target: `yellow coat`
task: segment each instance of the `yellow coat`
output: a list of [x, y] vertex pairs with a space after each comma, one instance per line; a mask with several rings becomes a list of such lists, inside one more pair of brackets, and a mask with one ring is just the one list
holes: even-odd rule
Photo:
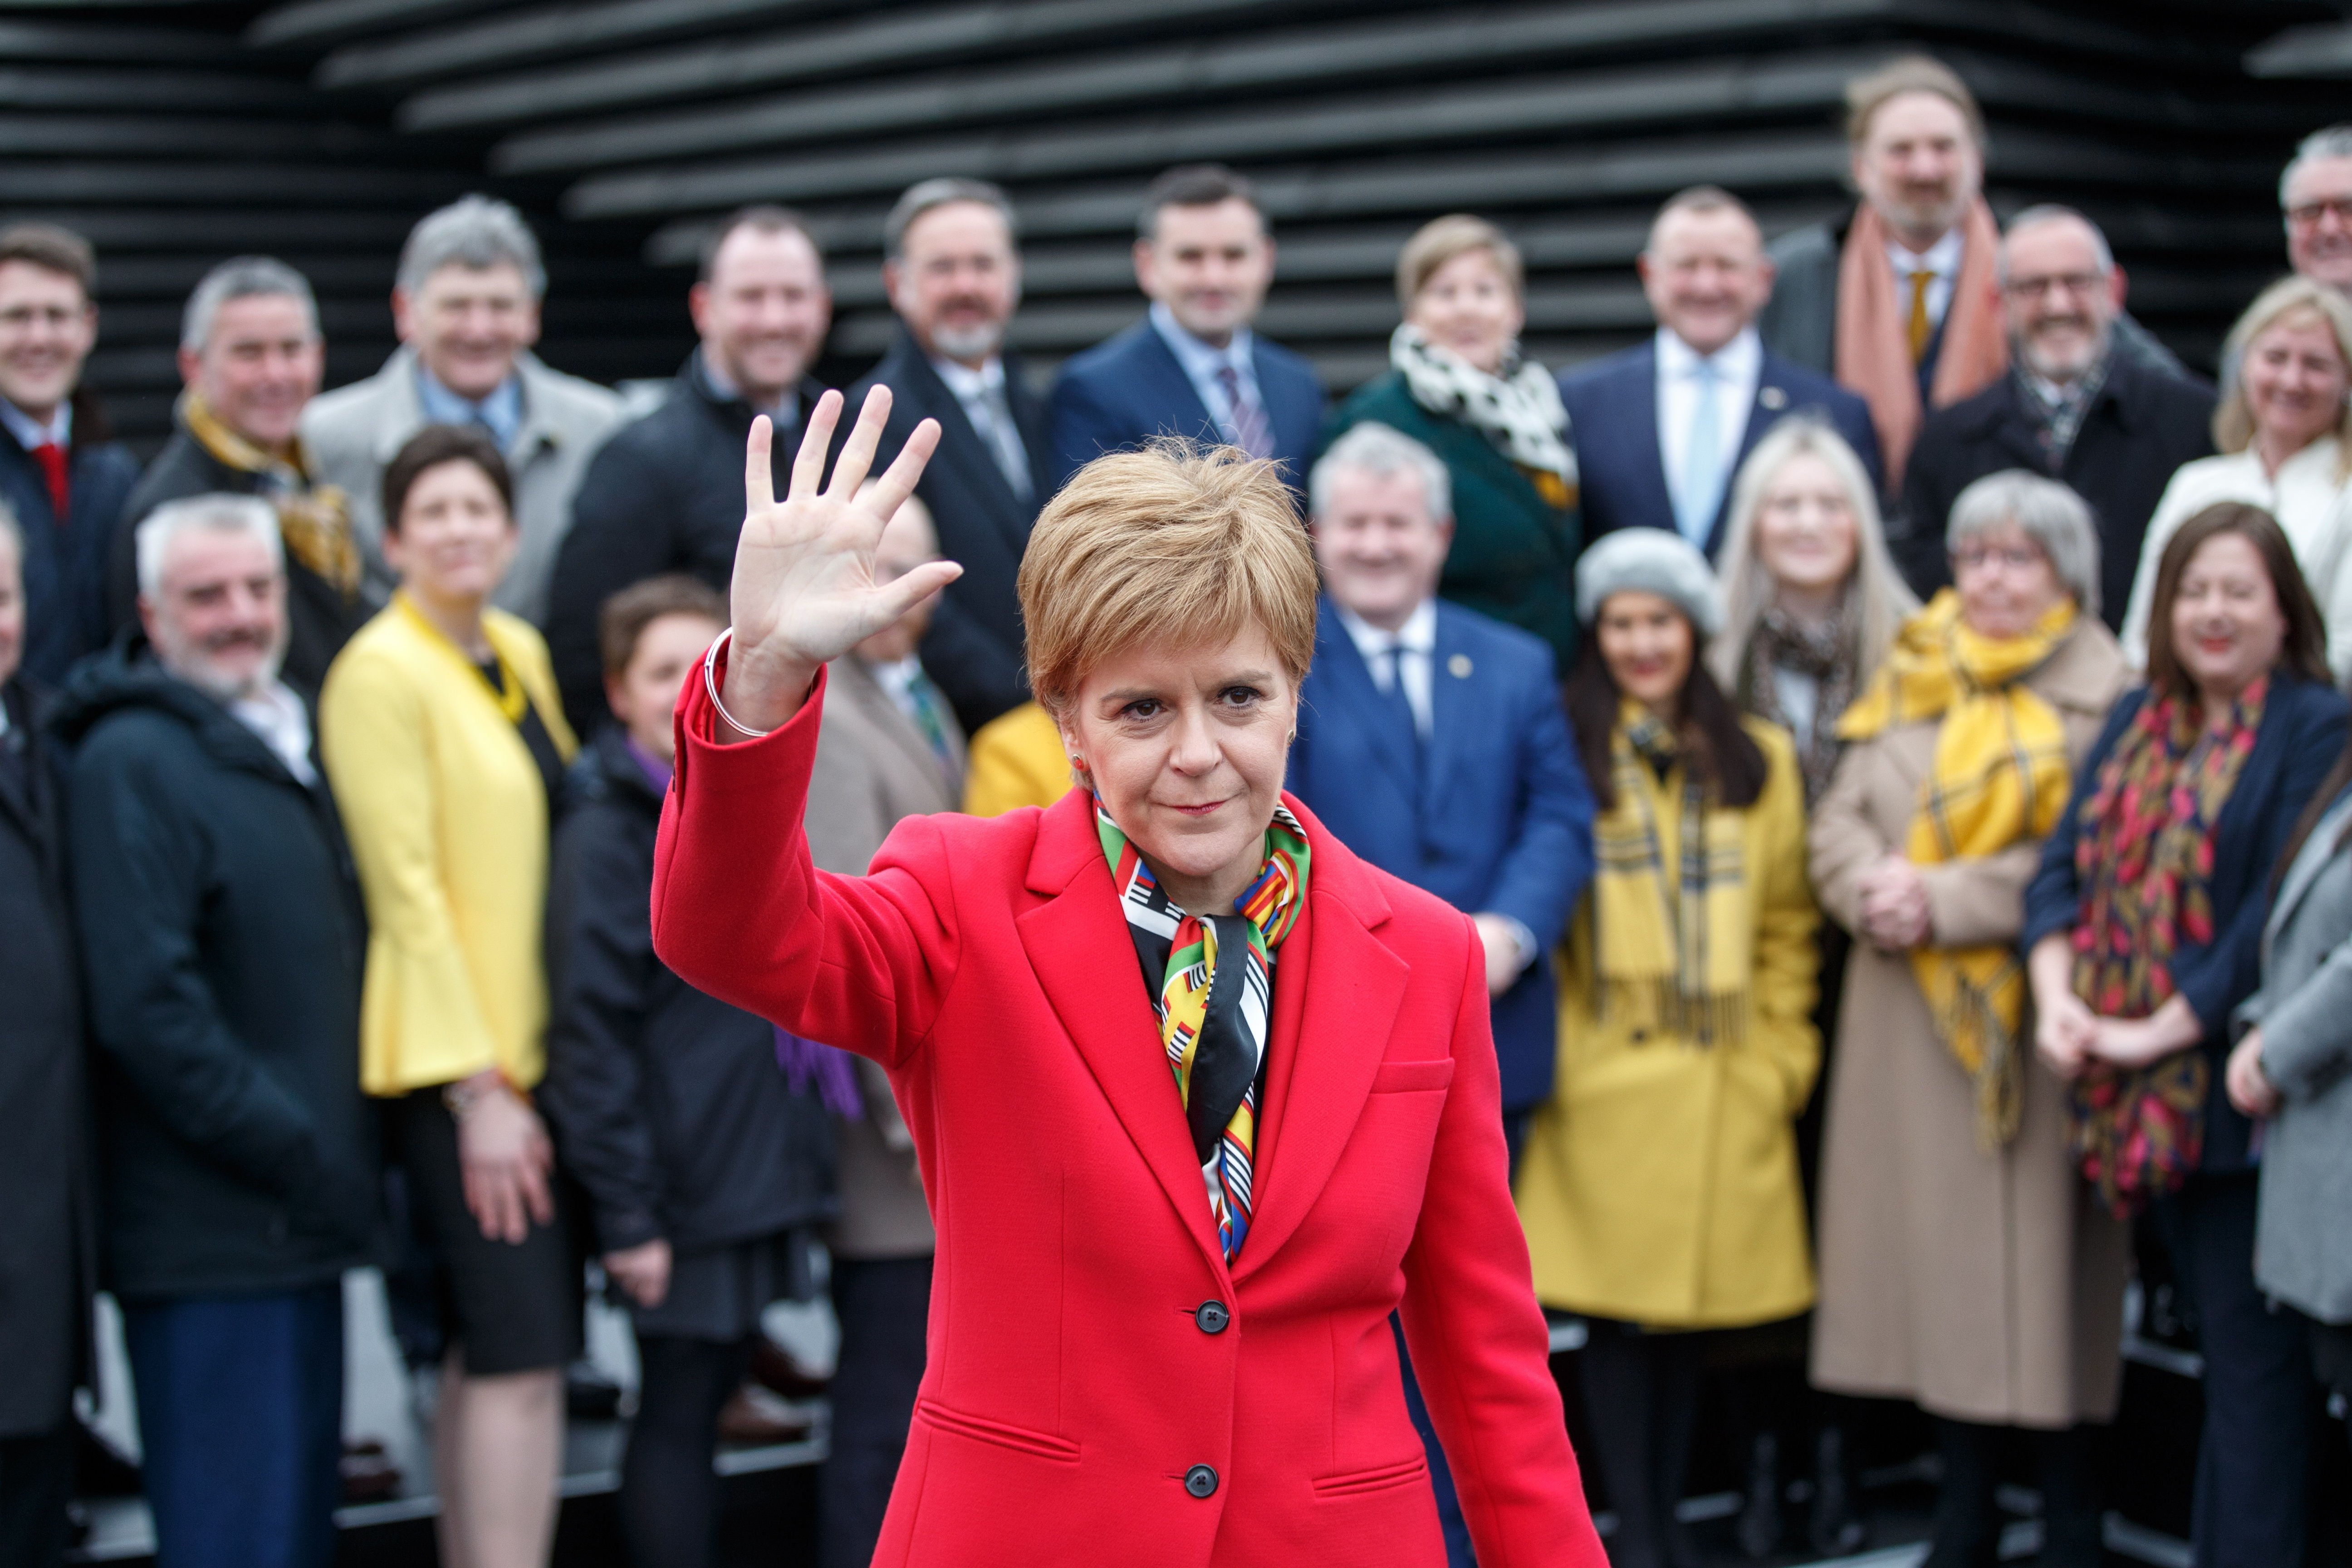
[[[398, 599], [353, 636], [329, 670], [320, 704], [321, 752], [361, 879], [371, 924], [362, 1015], [361, 1079], [365, 1092], [384, 1097], [454, 1081], [495, 1066], [525, 1089], [543, 1076], [547, 997], [541, 937], [551, 833], [544, 786], [526, 742], [482, 675], [458, 648]], [[486, 610], [484, 634], [520, 679], [558, 751], [569, 760], [576, 745], [564, 721], [546, 647], [539, 634], [519, 617]]]
[[[1754, 932], [1749, 1016], [1743, 1036], [1708, 1047], [1595, 1014], [1591, 892], [1583, 898], [1559, 956], [1559, 1024], [1555, 1094], [1534, 1114], [1516, 1184], [1539, 1300], [1552, 1307], [1662, 1327], [1693, 1329], [1747, 1325], [1789, 1317], [1810, 1307], [1815, 1289], [1792, 1130], [1819, 1069], [1820, 1040], [1811, 1017], [1817, 992], [1816, 907], [1808, 884], [1802, 792], [1790, 738], [1776, 725], [1743, 721], [1768, 759], [1768, 779], [1759, 801], [1744, 811], [1743, 855]], [[1645, 768], [1665, 867], [1677, 865], [1682, 774], [1678, 766], [1662, 782]]]
[[982, 726], [970, 740], [962, 810], [977, 816], [995, 816], [1027, 805], [1048, 806], [1060, 799], [1073, 785], [1071, 770], [1057, 726], [1048, 711], [1033, 700]]

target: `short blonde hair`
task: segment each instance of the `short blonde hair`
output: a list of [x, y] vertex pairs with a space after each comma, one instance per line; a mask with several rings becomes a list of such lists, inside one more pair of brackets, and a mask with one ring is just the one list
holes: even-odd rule
[[1982, 153], [1987, 145], [1987, 132], [1980, 108], [1966, 83], [1949, 68], [1928, 56], [1913, 55], [1897, 58], [1871, 71], [1848, 80], [1845, 89], [1847, 113], [1845, 129], [1849, 143], [1858, 149], [1867, 139], [1876, 112], [1895, 98], [1919, 91], [1945, 99], [1958, 110], [1977, 149]]
[[1110, 453], [1089, 463], [1048, 503], [1033, 529], [1018, 579], [1031, 687], [1039, 702], [1058, 718], [1066, 714], [1085, 678], [1108, 658], [1142, 644], [1188, 647], [1238, 636], [1253, 626], [1263, 629], [1294, 680], [1303, 679], [1313, 658], [1318, 586], [1311, 548], [1276, 464], [1226, 447], [1206, 447], [1166, 437], [1139, 451]]
[[1524, 266], [1519, 251], [1500, 228], [1485, 219], [1456, 213], [1434, 219], [1423, 226], [1403, 246], [1397, 263], [1396, 282], [1401, 310], [1409, 314], [1414, 300], [1436, 270], [1459, 256], [1481, 248], [1491, 254], [1515, 295], [1524, 298]]
[[[2352, 369], [2352, 305], [2332, 288], [2303, 276], [2288, 276], [2264, 289], [2236, 321], [2224, 342], [2223, 363], [2238, 366], [2237, 374], [2226, 376], [2222, 395], [2213, 416], [2211, 432], [2217, 449], [2224, 453], [2242, 453], [2252, 444], [2255, 425], [2244, 387], [2243, 357], [2254, 338], [2292, 317], [2314, 317], [2328, 328], [2347, 367]], [[2340, 409], [2333, 433], [2338, 440], [2337, 480], [2352, 478], [2352, 405]]]

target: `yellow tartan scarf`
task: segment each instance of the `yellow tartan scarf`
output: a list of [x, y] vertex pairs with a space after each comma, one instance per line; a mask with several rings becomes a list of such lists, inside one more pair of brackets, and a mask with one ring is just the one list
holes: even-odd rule
[[[1614, 803], [1594, 824], [1596, 870], [1592, 882], [1597, 1012], [1603, 1017], [1622, 1015], [1705, 1046], [1740, 1037], [1748, 1015], [1755, 931], [1745, 872], [1741, 812], [1713, 805], [1710, 792], [1684, 764], [1675, 731], [1641, 704], [1625, 699], [1611, 739]], [[1659, 818], [1670, 791], [1677, 811], [1675, 866], [1669, 873]]]
[[306, 456], [298, 439], [290, 458], [278, 457], [252, 443], [222, 422], [201, 395], [191, 389], [181, 395], [174, 412], [183, 426], [215, 458], [233, 469], [259, 477], [257, 493], [276, 510], [288, 553], [349, 597], [357, 591], [362, 563], [350, 524], [347, 495], [340, 487], [311, 483]]
[[[2078, 612], [2071, 599], [2048, 611], [2029, 633], [2011, 638], [1983, 637], [1962, 623], [1958, 592], [1947, 588], [1905, 626], [1870, 689], [1845, 713], [1837, 731], [1845, 741], [1866, 740], [1894, 726], [1940, 719], [1934, 754], [1904, 853], [1916, 866], [1990, 856], [2018, 842], [2047, 837], [2063, 812], [2072, 779], [2064, 728], [2058, 711], [2023, 683], [2072, 629]], [[2020, 955], [2009, 943], [1960, 948], [1927, 947], [1912, 953], [1912, 964], [1939, 1035], [1975, 1086], [1979, 1147], [1995, 1150], [2014, 1138], [2021, 1111], [2023, 1065], [2020, 1036], [2027, 984]]]

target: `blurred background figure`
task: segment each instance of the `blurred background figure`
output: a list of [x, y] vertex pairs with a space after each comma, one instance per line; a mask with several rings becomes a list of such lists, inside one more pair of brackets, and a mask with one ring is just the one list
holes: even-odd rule
[[[68, 900], [63, 757], [46, 730], [54, 698], [21, 675], [27, 632], [21, 524], [0, 502], [0, 994], [8, 997], [0, 1029], [0, 1190], [10, 1194], [11, 1218], [0, 1243], [0, 1360], [14, 1370], [0, 1389], [0, 1561], [32, 1568], [59, 1568], [68, 1540], [68, 1503], [75, 1483], [73, 1392], [92, 1385], [90, 1300], [95, 1276], [79, 969]], [[7, 264], [0, 261], [0, 332], [5, 332]]]
[[1565, 410], [1551, 374], [1519, 353], [1518, 336], [1525, 324], [1524, 268], [1518, 250], [1499, 228], [1479, 218], [1456, 214], [1423, 225], [1399, 253], [1396, 283], [1402, 321], [1390, 341], [1391, 371], [1359, 388], [1339, 407], [1323, 437], [1326, 447], [1354, 425], [1370, 420], [1387, 425], [1434, 451], [1448, 468], [1455, 529], [1439, 588], [1448, 600], [1535, 635], [1550, 646], [1561, 668], [1572, 662], [1578, 648], [1572, 574], [1580, 542], [1577, 471]]
[[884, 283], [898, 324], [890, 351], [848, 397], [854, 407], [875, 384], [889, 387], [895, 397], [877, 466], [891, 458], [923, 417], [938, 419], [943, 435], [917, 490], [935, 526], [939, 550], [964, 569], [940, 598], [920, 654], [967, 734], [1028, 699], [1015, 581], [1031, 527], [1055, 484], [1046, 405], [1029, 385], [1021, 358], [1007, 348], [1007, 331], [1021, 298], [1021, 267], [1014, 212], [1002, 190], [982, 181], [944, 178], [919, 182], [902, 195], [885, 221]]
[[[829, 1233], [832, 1301], [843, 1337], [832, 1389], [834, 1417], [829, 1457], [819, 1485], [819, 1563], [823, 1568], [863, 1568], [874, 1556], [927, 1363], [926, 1334], [936, 1239], [909, 1131], [885, 1072], [870, 1060], [786, 1036], [779, 1038], [788, 1076], [818, 1092], [836, 1115], [841, 1214]], [[804, 819], [811, 857], [818, 869], [862, 875], [897, 823], [908, 816], [954, 810], [963, 790], [964, 741], [954, 712], [919, 652], [940, 600], [931, 598], [827, 666], [825, 700]], [[909, 499], [887, 523], [875, 550], [876, 581], [890, 582], [940, 556], [931, 518], [920, 500]]]
[[2328, 664], [2340, 681], [2352, 668], [2352, 301], [2329, 286], [2298, 276], [2280, 280], [2259, 295], [2231, 331], [2225, 353], [2236, 368], [2210, 426], [2219, 455], [2187, 463], [2176, 471], [2155, 509], [2142, 545], [2121, 635], [2126, 654], [2143, 662], [2148, 656], [2156, 571], [2172, 532], [2190, 518], [2219, 503], [2234, 502], [2264, 510], [2284, 529], [2326, 629]]
[[993, 816], [1026, 805], [1049, 806], [1071, 787], [1074, 781], [1058, 727], [1045, 707], [1032, 700], [990, 721], [970, 739], [962, 810], [974, 816]]
[[2100, 536], [2102, 615], [2112, 629], [2122, 620], [2150, 516], [2175, 468], [2211, 453], [2212, 388], [2184, 372], [2158, 367], [2125, 351], [2117, 332], [2126, 285], [2100, 229], [2071, 208], [2044, 205], [2018, 214], [2000, 243], [1995, 268], [2010, 369], [1980, 393], [1928, 416], [1904, 479], [1902, 511], [1918, 524], [1905, 529], [1905, 574], [1917, 593], [1931, 595], [1952, 581], [1941, 525], [1963, 489], [1990, 474], [2016, 468], [2061, 480], [2090, 504]]
[[620, 417], [620, 399], [605, 387], [552, 370], [530, 352], [539, 337], [546, 276], [536, 240], [519, 212], [506, 202], [472, 195], [426, 216], [412, 230], [403, 249], [391, 302], [400, 348], [375, 375], [318, 397], [302, 413], [300, 431], [319, 478], [340, 488], [349, 500], [353, 531], [363, 556], [365, 592], [375, 605], [388, 597], [397, 580], [383, 555], [380, 495], [383, 466], [426, 424], [477, 425], [497, 444], [513, 478], [520, 542], [516, 561], [495, 596], [496, 605], [536, 623], [543, 620], [557, 548], [572, 523], [573, 497], [590, 460]]
[[[2200, 1564], [2303, 1562], [2311, 1390], [2308, 1339], [2299, 1314], [2267, 1301], [2253, 1274], [2260, 1140], [2225, 1091], [2231, 1016], [2257, 987], [2264, 910], [2282, 851], [2346, 740], [2347, 708], [2327, 674], [2320, 617], [2278, 521], [2253, 506], [2222, 503], [2189, 518], [2164, 545], [2151, 594], [2147, 680], [2117, 702], [2082, 768], [2025, 899], [2025, 929], [2042, 1061], [2072, 1084], [2069, 1122], [2074, 1163], [2118, 1221], [2154, 1208], [2179, 1276], [2195, 1304], [2205, 1399], [2192, 1511], [2192, 1545]], [[2094, 1528], [2073, 1562], [2096, 1562]]]
[[475, 1568], [537, 1568], [551, 1549], [563, 1427], [562, 1369], [582, 1349], [582, 1271], [567, 1236], [549, 1136], [530, 1096], [543, 1076], [548, 1000], [541, 952], [551, 824], [575, 743], [562, 713], [544, 645], [528, 624], [488, 604], [519, 544], [504, 459], [482, 429], [430, 425], [405, 444], [384, 468], [383, 547], [401, 586], [336, 662], [321, 701], [322, 748], [369, 904], [367, 1009], [361, 1041], [361, 1082], [385, 1108], [417, 1224], [444, 1273], [441, 1312], [448, 1343], [437, 1386], [433, 1447], [443, 1557]]
[[1168, 170], [1148, 188], [1133, 252], [1138, 286], [1153, 301], [1146, 321], [1066, 362], [1048, 400], [1054, 453], [1059, 482], [1097, 456], [1168, 435], [1231, 447], [1282, 463], [1285, 479], [1298, 491], [1325, 414], [1325, 395], [1315, 372], [1305, 360], [1252, 331], [1276, 268], [1276, 248], [1252, 184], [1222, 164], [1193, 164]]
[[1658, 331], [1645, 342], [1561, 374], [1560, 391], [1575, 436], [1585, 533], [1590, 540], [1628, 525], [1673, 529], [1714, 558], [1722, 551], [1733, 473], [1779, 421], [1802, 410], [1833, 426], [1870, 468], [1874, 495], [1878, 488], [1876, 439], [1865, 404], [1826, 375], [1796, 363], [1764, 347], [1753, 326], [1772, 290], [1774, 272], [1759, 227], [1746, 205], [1719, 187], [1702, 185], [1677, 193], [1659, 210], [1636, 266]]
[[1947, 529], [1956, 583], [1905, 624], [1869, 686], [1837, 727], [1847, 749], [1810, 828], [1811, 874], [1825, 910], [1852, 934], [1822, 1163], [1817, 1231], [1821, 1276], [1811, 1373], [1817, 1387], [1844, 1394], [1912, 1399], [1934, 1418], [1945, 1466], [1929, 1562], [1941, 1568], [1989, 1563], [2000, 1526], [1993, 1498], [2000, 1427], [2034, 1430], [2048, 1560], [2086, 1566], [2099, 1562], [2099, 1513], [2089, 1426], [2113, 1418], [2118, 1395], [2126, 1232], [2095, 1204], [2069, 1159], [2063, 1085], [2030, 1063], [2026, 984], [2015, 953], [2028, 886], [2069, 784], [2128, 673], [2098, 616], [2098, 538], [2084, 503], [2055, 482], [2021, 472], [1989, 477], [1964, 491]]
[[106, 415], [81, 378], [98, 331], [95, 252], [80, 236], [52, 225], [25, 222], [0, 228], [0, 499], [19, 521], [19, 571], [28, 616], [21, 666], [33, 679], [55, 686], [73, 662], [104, 646], [109, 632], [106, 574], [118, 521], [139, 472], [136, 462], [111, 437]]
[[134, 623], [140, 584], [135, 552], [136, 525], [166, 501], [215, 493], [258, 495], [278, 515], [287, 581], [285, 678], [300, 693], [315, 700], [332, 659], [368, 613], [361, 595], [362, 556], [351, 528], [348, 495], [316, 474], [298, 433], [302, 412], [320, 388], [325, 350], [312, 290], [301, 273], [268, 257], [247, 256], [216, 265], [194, 288], [184, 309], [176, 363], [185, 387], [174, 407], [174, 432], [127, 499], [110, 553], [109, 615], [116, 629]]
[[619, 427], [599, 448], [573, 496], [572, 525], [557, 553], [549, 592], [546, 630], [569, 721], [577, 734], [592, 734], [608, 721], [599, 636], [601, 609], [615, 594], [651, 576], [682, 571], [725, 593], [743, 517], [743, 447], [752, 418], [765, 413], [775, 429], [772, 458], [779, 485], [791, 471], [806, 411], [824, 389], [810, 374], [832, 323], [832, 302], [821, 253], [797, 214], [764, 204], [738, 209], [712, 228], [699, 248], [698, 276], [687, 300], [698, 343], [656, 408]]
[[641, 1568], [708, 1568], [714, 1561], [721, 1484], [712, 1464], [721, 1413], [740, 1393], [763, 1342], [760, 1317], [771, 1301], [813, 1294], [809, 1253], [816, 1225], [833, 1215], [833, 1135], [819, 1100], [794, 1095], [777, 1068], [775, 1028], [686, 985], [653, 954], [649, 909], [656, 831], [674, 753], [673, 707], [681, 683], [726, 626], [727, 601], [695, 578], [676, 574], [648, 580], [614, 595], [603, 616], [608, 697], [617, 723], [600, 731], [571, 774], [571, 805], [555, 839], [550, 895], [551, 1016], [543, 1103], [563, 1165], [587, 1190], [604, 1269], [631, 1310], [641, 1373], [622, 1475], [620, 1510], [631, 1558]]
[[[1739, 710], [1791, 732], [1808, 813], [1818, 804], [1846, 747], [1836, 728], [1847, 706], [1874, 678], [1900, 626], [1918, 606], [1887, 557], [1872, 478], [1841, 435], [1812, 414], [1786, 417], [1755, 446], [1732, 486], [1720, 563], [1726, 605], [1724, 628], [1707, 644], [1708, 670]], [[1749, 1336], [1749, 1367], [1726, 1380], [1727, 1421], [1748, 1483], [1739, 1541], [1751, 1555], [1763, 1556], [1782, 1542], [1784, 1458], [1809, 1445], [1813, 1485], [1807, 1537], [1824, 1554], [1851, 1552], [1862, 1543], [1853, 1505], [1858, 1483], [1843, 1427], [1827, 1401], [1806, 1398], [1802, 1336], [1775, 1330]], [[1819, 928], [1820, 978], [1813, 1018], [1824, 1052], [1817, 1086], [1831, 1075], [1848, 934], [1832, 921]], [[1800, 1169], [1810, 1213], [1817, 1189], [1824, 1093], [1817, 1087], [1796, 1126]]]
[[2352, 295], [2352, 123], [2339, 123], [2314, 132], [2303, 140], [2282, 174], [2279, 195], [2290, 262], [2295, 274], [2329, 287], [2341, 294]]
[[335, 1553], [344, 1367], [343, 1270], [367, 1261], [377, 1226], [376, 1126], [357, 1081], [366, 921], [305, 700], [278, 677], [289, 634], [281, 520], [259, 498], [214, 494], [168, 502], [142, 522], [137, 538], [142, 628], [79, 668], [68, 691], [58, 732], [75, 746], [69, 812], [73, 891], [98, 1059], [105, 1282], [121, 1304], [158, 1559], [197, 1568], [327, 1568]]
[[1567, 682], [1566, 704], [1600, 813], [1593, 828], [1597, 869], [1561, 951], [1558, 1085], [1530, 1124], [1516, 1187], [1540, 1301], [1590, 1320], [1581, 1373], [1599, 1468], [1618, 1520], [1609, 1555], [1616, 1568], [1688, 1563], [1692, 1549], [1676, 1518], [1710, 1331], [1789, 1319], [1811, 1305], [1814, 1291], [1792, 1127], [1811, 1091], [1819, 1054], [1813, 1023], [1816, 910], [1805, 879], [1803, 791], [1787, 732], [1737, 712], [1698, 658], [1704, 640], [1722, 629], [1722, 604], [1703, 554], [1677, 533], [1636, 527], [1600, 540], [1578, 566], [1578, 608], [1590, 624], [1586, 653]]

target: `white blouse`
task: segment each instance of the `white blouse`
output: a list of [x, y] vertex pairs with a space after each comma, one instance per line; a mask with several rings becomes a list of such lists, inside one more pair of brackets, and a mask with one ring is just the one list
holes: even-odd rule
[[2352, 484], [2339, 477], [2339, 444], [2332, 435], [2313, 442], [2283, 463], [2274, 476], [2267, 473], [2254, 449], [2190, 461], [2177, 469], [2150, 518], [2120, 636], [2125, 652], [2137, 667], [2146, 668], [2147, 626], [2158, 564], [2167, 543], [2183, 521], [2212, 505], [2226, 502], [2250, 503], [2269, 511], [2280, 523], [2302, 568], [2326, 629], [2329, 667], [2340, 683], [2352, 669]]

